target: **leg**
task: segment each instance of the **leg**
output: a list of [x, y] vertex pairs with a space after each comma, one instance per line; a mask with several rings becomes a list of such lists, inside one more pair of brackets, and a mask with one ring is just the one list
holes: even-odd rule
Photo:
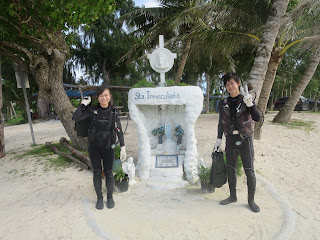
[[238, 153], [239, 152], [234, 149], [235, 140], [234, 142], [232, 138], [227, 138], [226, 143], [226, 154], [227, 170], [228, 180], [230, 195], [228, 198], [220, 202], [221, 205], [226, 205], [235, 202], [237, 202], [236, 191], [236, 165], [238, 157]]
[[115, 184], [112, 170], [114, 158], [114, 149], [106, 149], [103, 154], [103, 158], [104, 170], [106, 178], [107, 197], [107, 207], [109, 208], [113, 208], [115, 205], [113, 198], [113, 196], [114, 184]]
[[259, 206], [254, 202], [254, 198], [256, 186], [256, 178], [255, 176], [253, 163], [254, 155], [253, 145], [252, 138], [248, 138], [243, 142], [243, 147], [241, 153], [241, 157], [243, 165], [246, 175], [247, 179], [248, 195], [248, 202], [250, 209], [254, 212], [259, 212], [260, 210]]
[[101, 156], [97, 149], [89, 144], [89, 155], [90, 159], [93, 169], [93, 184], [97, 195], [97, 199], [96, 208], [100, 210], [103, 209], [103, 203], [102, 186], [102, 182], [101, 178], [102, 174], [101, 157]]

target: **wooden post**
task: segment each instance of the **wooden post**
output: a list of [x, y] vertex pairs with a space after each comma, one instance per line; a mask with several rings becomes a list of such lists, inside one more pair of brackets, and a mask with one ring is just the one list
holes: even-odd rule
[[[13, 114], [14, 114], [15, 118], [17, 118], [17, 115], [12, 101], [10, 101], [11, 110], [12, 112], [11, 112], [11, 118], [13, 118]], [[13, 114], [12, 113], [13, 113]]]
[[79, 89], [81, 96], [81, 101], [83, 98], [83, 94], [82, 89], [79, 85]]

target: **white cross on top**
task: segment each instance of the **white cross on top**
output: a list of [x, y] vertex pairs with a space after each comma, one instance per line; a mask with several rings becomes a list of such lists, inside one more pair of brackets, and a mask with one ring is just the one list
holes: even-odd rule
[[147, 55], [148, 60], [149, 59], [152, 69], [160, 73], [160, 81], [159, 86], [165, 86], [165, 73], [169, 71], [172, 67], [174, 63], [174, 60], [177, 56], [177, 54], [172, 52], [164, 47], [164, 40], [163, 35], [159, 35], [159, 48], [155, 49], [152, 53]]

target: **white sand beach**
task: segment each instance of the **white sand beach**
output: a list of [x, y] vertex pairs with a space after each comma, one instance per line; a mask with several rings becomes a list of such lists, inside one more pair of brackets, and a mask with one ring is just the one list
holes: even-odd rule
[[[37, 240], [48, 239], [140, 239], [144, 240], [157, 239], [175, 240], [180, 239], [225, 239], [229, 240], [262, 239], [292, 239], [296, 240], [307, 239], [320, 239], [320, 182], [318, 178], [320, 170], [320, 114], [294, 112], [292, 118], [307, 121], [313, 121], [313, 130], [307, 131], [304, 127], [292, 128], [271, 123], [276, 111], [265, 115], [262, 140], [254, 140], [255, 152], [255, 167], [257, 178], [257, 187], [255, 199], [261, 210], [258, 214], [251, 212], [247, 204], [247, 191], [245, 174], [238, 177], [237, 186], [238, 202], [225, 206], [219, 204], [220, 200], [226, 198], [229, 192], [227, 184], [211, 193], [203, 193], [198, 185], [187, 186], [186, 188], [171, 190], [157, 190], [149, 187], [136, 176], [137, 183], [126, 192], [113, 194], [116, 206], [112, 209], [95, 210], [96, 197], [92, 182], [92, 172], [80, 169], [75, 165], [60, 169], [50, 167], [48, 159], [58, 157], [54, 155], [45, 157], [26, 156], [21, 158], [17, 157], [30, 150], [32, 141], [28, 124], [5, 127], [6, 156], [0, 160], [0, 239], [10, 240], [23, 239]], [[204, 159], [207, 164], [211, 164], [211, 153], [216, 139], [218, 114], [200, 115], [195, 127], [199, 157]], [[33, 124], [36, 144], [43, 144], [48, 141], [58, 142], [61, 137], [68, 137], [59, 120], [52, 120]], [[130, 120], [125, 137], [127, 157], [132, 156], [136, 162], [138, 151], [138, 143], [135, 123]], [[125, 118], [121, 125], [126, 126]]]

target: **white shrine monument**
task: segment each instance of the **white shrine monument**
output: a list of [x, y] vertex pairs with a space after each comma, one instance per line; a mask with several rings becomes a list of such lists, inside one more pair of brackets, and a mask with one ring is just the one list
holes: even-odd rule
[[[188, 182], [195, 183], [199, 180], [198, 175], [198, 156], [196, 144], [197, 142], [194, 129], [195, 123], [201, 112], [203, 105], [203, 93], [200, 87], [194, 86], [174, 87], [166, 87], [165, 78], [165, 73], [172, 68], [176, 54], [172, 53], [167, 49], [164, 48], [163, 36], [159, 35], [159, 48], [155, 49], [148, 57], [151, 66], [155, 71], [160, 73], [160, 80], [159, 87], [153, 88], [134, 88], [129, 91], [128, 103], [130, 116], [137, 126], [139, 150], [137, 165], [137, 172], [139, 177], [144, 180], [149, 186], [159, 189], [171, 189], [185, 187]], [[178, 134], [183, 137], [179, 140]]]

